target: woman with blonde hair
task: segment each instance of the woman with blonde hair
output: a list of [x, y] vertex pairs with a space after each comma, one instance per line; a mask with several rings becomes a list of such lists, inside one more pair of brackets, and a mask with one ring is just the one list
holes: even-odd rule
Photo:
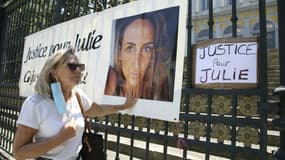
[[50, 57], [46, 62], [39, 76], [35, 86], [35, 93], [27, 98], [23, 103], [17, 122], [17, 129], [13, 145], [13, 152], [17, 160], [33, 158], [43, 159], [64, 160], [74, 160], [78, 158], [79, 152], [82, 146], [82, 137], [85, 125], [84, 118], [81, 112], [78, 99], [75, 95], [79, 95], [85, 115], [89, 117], [102, 116], [120, 111], [124, 109], [128, 109], [134, 106], [136, 99], [132, 98], [128, 98], [124, 104], [120, 105], [100, 105], [91, 101], [83, 91], [75, 86], [81, 81], [81, 72], [85, 69], [85, 65], [80, 63], [73, 49], [65, 49], [67, 50], [62, 50]]

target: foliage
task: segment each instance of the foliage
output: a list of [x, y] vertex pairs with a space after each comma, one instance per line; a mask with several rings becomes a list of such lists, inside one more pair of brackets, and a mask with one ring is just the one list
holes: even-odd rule
[[1, 1], [0, 2], [0, 6], [2, 4], [6, 4], [11, 2], [13, 0], [3, 0]]
[[75, 17], [84, 15], [89, 14], [93, 12], [99, 12], [107, 8], [109, 8], [114, 7], [118, 5], [127, 3], [134, 0], [80, 0], [82, 1], [74, 0], [66, 0], [64, 6], [63, 5], [64, 10], [63, 17], [66, 17], [63, 19], [67, 20]]

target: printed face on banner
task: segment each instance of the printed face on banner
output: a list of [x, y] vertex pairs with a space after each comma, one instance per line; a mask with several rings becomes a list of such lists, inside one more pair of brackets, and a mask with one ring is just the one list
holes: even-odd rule
[[111, 61], [105, 91], [106, 95], [122, 96], [135, 95], [137, 98], [166, 101], [173, 101], [175, 73], [177, 37], [179, 7], [173, 7], [157, 11], [146, 13], [124, 18], [118, 19], [115, 22], [115, 31], [113, 59]]

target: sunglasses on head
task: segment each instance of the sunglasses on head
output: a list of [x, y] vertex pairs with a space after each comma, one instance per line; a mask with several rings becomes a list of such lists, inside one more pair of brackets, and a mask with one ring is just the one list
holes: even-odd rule
[[82, 72], [83, 71], [85, 70], [85, 64], [79, 64], [71, 63], [67, 63], [67, 65], [70, 70], [71, 71], [75, 71], [77, 68], [78, 66]]

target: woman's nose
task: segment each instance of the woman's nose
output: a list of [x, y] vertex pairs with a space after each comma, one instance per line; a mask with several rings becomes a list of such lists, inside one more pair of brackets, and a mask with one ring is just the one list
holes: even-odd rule
[[134, 59], [133, 63], [133, 67], [136, 69], [138, 69], [141, 63], [141, 52], [140, 51], [136, 53]]

